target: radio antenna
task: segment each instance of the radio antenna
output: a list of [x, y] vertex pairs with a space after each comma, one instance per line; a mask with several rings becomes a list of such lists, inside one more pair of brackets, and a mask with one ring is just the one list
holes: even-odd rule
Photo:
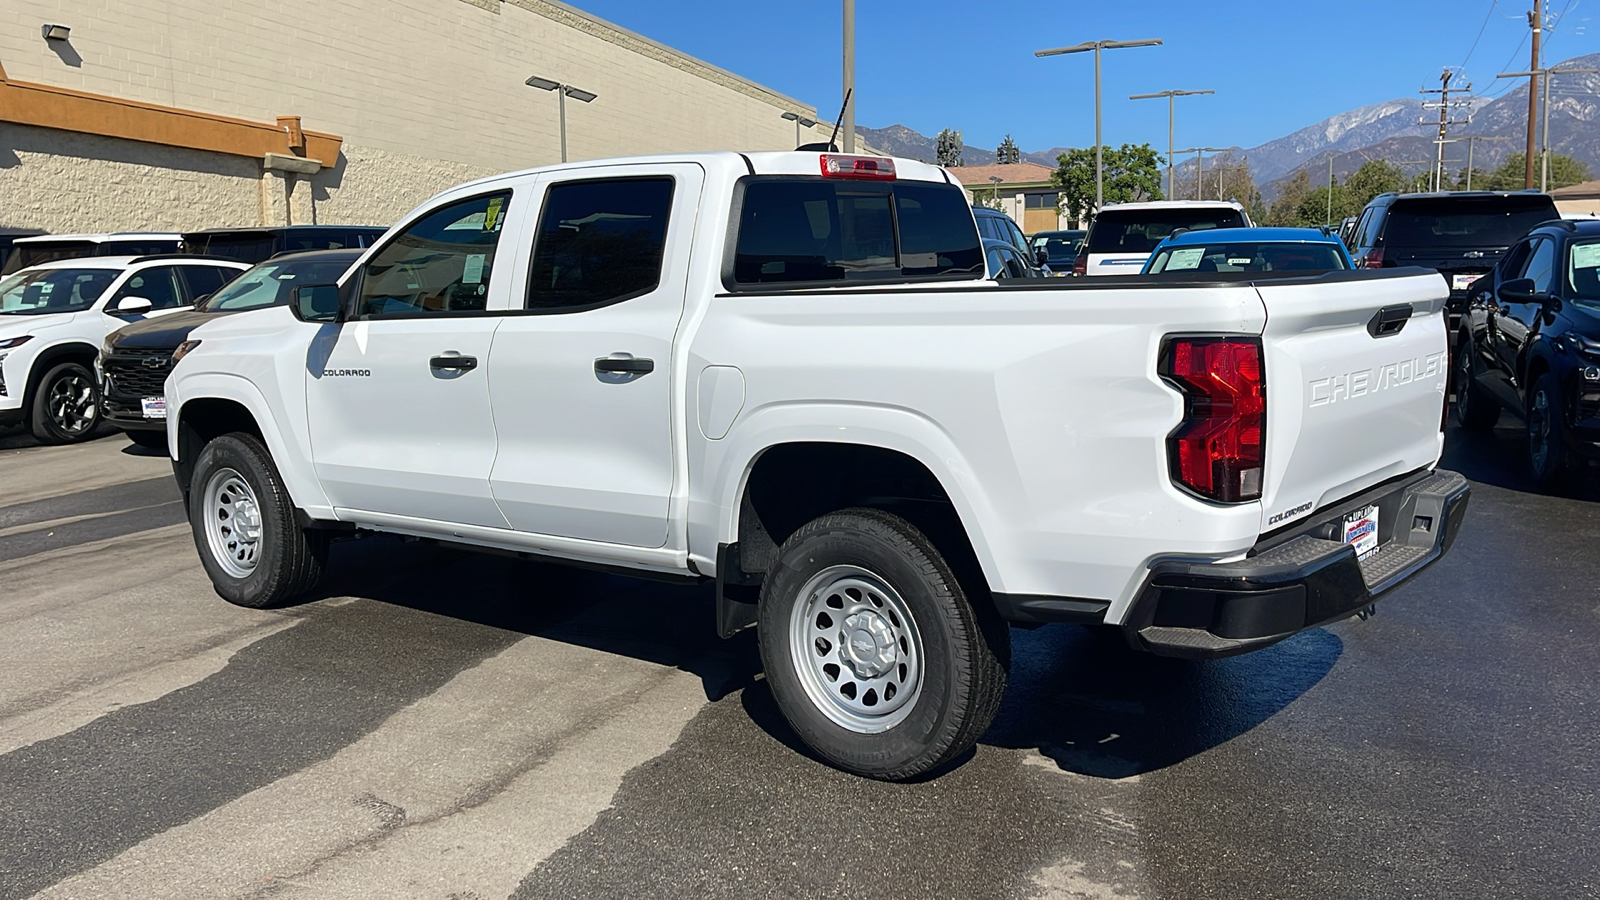
[[829, 149], [835, 152], [837, 146], [836, 142], [842, 125], [846, 110], [847, 110], [853, 93], [853, 87], [847, 90], [837, 121], [829, 142]]

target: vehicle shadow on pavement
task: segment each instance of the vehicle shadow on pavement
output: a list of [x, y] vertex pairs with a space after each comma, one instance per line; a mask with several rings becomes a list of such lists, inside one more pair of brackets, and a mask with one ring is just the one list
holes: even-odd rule
[[1540, 489], [1530, 477], [1525, 427], [1520, 420], [1505, 412], [1500, 423], [1491, 433], [1475, 433], [1452, 425], [1447, 432], [1441, 467], [1459, 472], [1473, 482], [1519, 492], [1592, 501], [1600, 500], [1600, 470], [1579, 462], [1564, 484], [1553, 490]]
[[1313, 629], [1278, 644], [1243, 656], [1201, 662], [1169, 659], [1131, 650], [1115, 631], [1054, 624], [1031, 631], [1012, 629], [1013, 657], [1011, 680], [998, 717], [981, 742], [1012, 749], [1036, 749], [1066, 771], [1097, 778], [1126, 778], [1172, 766], [1251, 730], [1299, 698], [1326, 676], [1343, 652], [1343, 641], [1325, 629]]

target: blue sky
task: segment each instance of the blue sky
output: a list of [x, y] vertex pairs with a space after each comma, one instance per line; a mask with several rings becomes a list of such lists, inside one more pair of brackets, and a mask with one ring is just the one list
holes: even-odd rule
[[[968, 145], [993, 149], [1008, 131], [1025, 151], [1093, 143], [1093, 54], [1036, 59], [1031, 51], [1095, 40], [1165, 39], [1165, 46], [1104, 52], [1104, 136], [1107, 144], [1147, 141], [1163, 149], [1167, 140], [1167, 106], [1162, 100], [1129, 101], [1128, 95], [1174, 89], [1215, 89], [1216, 95], [1178, 99], [1177, 145], [1252, 147], [1343, 111], [1435, 87], [1442, 67], [1463, 65], [1477, 93], [1496, 97], [1511, 85], [1496, 73], [1525, 70], [1529, 61], [1526, 18], [1532, 0], [1232, 0], [1222, 3], [1158, 0], [989, 4], [967, 0], [857, 0], [857, 124], [871, 128], [901, 123], [930, 136], [945, 127], [961, 129]], [[841, 0], [678, 0], [568, 0], [594, 14], [818, 107], [823, 119], [836, 117], [840, 95]], [[1551, 15], [1563, 14], [1554, 33], [1546, 36], [1545, 64], [1600, 51], [1600, 0], [1546, 0]]]

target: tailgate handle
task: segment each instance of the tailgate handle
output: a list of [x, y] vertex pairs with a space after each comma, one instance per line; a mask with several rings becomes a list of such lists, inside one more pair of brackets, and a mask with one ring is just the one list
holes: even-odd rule
[[1377, 338], [1398, 334], [1413, 315], [1413, 308], [1408, 303], [1381, 308], [1367, 324], [1367, 330], [1372, 337]]

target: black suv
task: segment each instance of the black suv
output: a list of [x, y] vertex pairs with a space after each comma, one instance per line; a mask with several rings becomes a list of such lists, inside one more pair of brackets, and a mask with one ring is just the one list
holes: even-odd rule
[[289, 253], [239, 273], [235, 279], [195, 304], [194, 309], [138, 321], [116, 330], [105, 339], [100, 359], [104, 419], [124, 430], [137, 445], [154, 448], [165, 447], [166, 415], [147, 417], [145, 401], [164, 398], [164, 382], [172, 367], [172, 353], [197, 327], [224, 314], [289, 304], [295, 285], [334, 283], [363, 252], [358, 249]]
[[1438, 270], [1449, 284], [1451, 293], [1447, 312], [1452, 330], [1458, 325], [1470, 284], [1489, 271], [1508, 248], [1537, 224], [1560, 217], [1549, 195], [1527, 191], [1510, 193], [1475, 191], [1414, 194], [1385, 193], [1373, 199], [1364, 209], [1354, 227], [1348, 250], [1357, 266], [1368, 268], [1416, 266]]
[[1555, 221], [1536, 227], [1505, 254], [1491, 273], [1472, 286], [1454, 352], [1455, 413], [1463, 427], [1477, 431], [1492, 428], [1504, 407], [1526, 420], [1528, 456], [1533, 477], [1542, 486], [1554, 485], [1580, 461], [1600, 458], [1600, 221]]
[[184, 233], [182, 237], [185, 252], [225, 257], [252, 264], [262, 262], [280, 253], [351, 248], [364, 248], [372, 245], [387, 229], [377, 226], [337, 225], [300, 225], [294, 226], [231, 228], [216, 228]]

